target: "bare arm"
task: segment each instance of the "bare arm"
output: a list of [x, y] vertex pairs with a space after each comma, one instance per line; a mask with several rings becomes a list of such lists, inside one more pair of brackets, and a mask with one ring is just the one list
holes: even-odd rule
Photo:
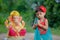
[[45, 25], [40, 24], [38, 20], [38, 25], [44, 29], [47, 30], [48, 28], [48, 20], [46, 18]]
[[35, 29], [37, 26], [37, 24], [34, 24], [32, 28]]

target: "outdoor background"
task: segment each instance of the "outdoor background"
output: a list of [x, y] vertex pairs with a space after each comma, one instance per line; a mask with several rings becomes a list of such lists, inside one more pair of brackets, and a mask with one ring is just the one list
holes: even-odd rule
[[59, 9], [60, 5], [59, 1], [51, 0], [0, 0], [0, 35], [2, 33], [6, 33], [7, 31], [7, 30], [4, 24], [5, 21], [8, 17], [11, 11], [16, 10], [18, 11], [23, 18], [24, 22], [25, 20], [26, 26], [25, 26], [27, 30], [27, 32], [34, 32], [33, 28], [32, 30], [32, 25], [34, 17], [33, 15], [35, 14], [35, 10], [36, 6], [44, 5], [47, 9], [46, 18], [48, 19], [49, 23], [49, 27], [51, 27], [52, 34], [56, 35], [60, 35], [60, 7]]

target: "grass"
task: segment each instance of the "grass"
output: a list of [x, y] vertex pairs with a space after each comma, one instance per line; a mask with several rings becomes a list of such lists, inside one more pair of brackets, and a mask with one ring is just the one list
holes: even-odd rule
[[60, 36], [60, 29], [58, 28], [51, 28], [52, 34]]
[[[52, 33], [53, 35], [57, 35], [60, 36], [60, 29], [56, 28], [55, 30], [55, 28], [51, 28]], [[4, 25], [0, 25], [0, 33], [7, 33], [7, 30], [5, 26]], [[27, 32], [31, 33], [35, 32], [34, 31], [31, 26], [27, 26], [26, 24], [25, 28], [26, 27]]]
[[31, 26], [26, 26], [27, 33], [28, 32], [29, 32], [33, 33], [34, 31]]
[[6, 27], [4, 25], [0, 25], [0, 33], [6, 33], [7, 31]]

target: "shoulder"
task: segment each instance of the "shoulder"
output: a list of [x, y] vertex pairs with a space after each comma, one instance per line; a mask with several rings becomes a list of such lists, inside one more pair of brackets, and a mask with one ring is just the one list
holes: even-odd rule
[[47, 21], [48, 23], [48, 19], [46, 18], [44, 18], [46, 23]]

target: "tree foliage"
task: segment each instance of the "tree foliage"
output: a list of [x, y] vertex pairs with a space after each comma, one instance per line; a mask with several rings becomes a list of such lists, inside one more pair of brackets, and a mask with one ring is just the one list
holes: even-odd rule
[[[59, 7], [60, 7], [60, 3], [56, 3], [55, 0], [0, 0], [0, 15], [1, 15], [1, 13], [4, 13], [2, 15], [7, 14], [5, 16], [8, 15], [8, 13], [10, 13], [12, 10], [17, 10], [22, 13], [21, 14], [23, 16], [23, 18], [26, 22], [28, 26], [28, 24], [31, 24], [31, 21], [32, 21], [33, 17], [32, 15], [34, 15], [34, 11], [32, 10], [32, 8], [31, 8], [33, 3], [36, 3], [37, 4], [37, 6], [44, 5], [47, 8], [47, 13], [46, 13], [46, 16], [49, 21], [49, 26], [57, 28], [56, 27], [59, 27], [60, 26], [60, 23], [59, 22], [60, 22], [60, 8]], [[2, 16], [0, 18], [2, 18]], [[2, 20], [2, 19], [0, 19], [0, 20]], [[27, 21], [29, 21], [28, 23]], [[1, 21], [0, 24], [1, 24]], [[30, 18], [31, 18], [31, 19]], [[30, 20], [29, 20], [30, 19]]]

